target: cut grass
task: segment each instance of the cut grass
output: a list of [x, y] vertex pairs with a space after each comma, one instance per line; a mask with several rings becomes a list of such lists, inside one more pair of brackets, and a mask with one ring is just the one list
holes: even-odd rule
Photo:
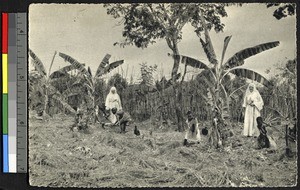
[[102, 129], [100, 125], [91, 126], [88, 133], [70, 131], [70, 127], [73, 123], [73, 118], [63, 115], [56, 115], [55, 118], [50, 118], [44, 121], [35, 119], [31, 117], [29, 129], [29, 168], [30, 184], [34, 186], [65, 187], [198, 187], [263, 186], [296, 186], [297, 167], [296, 158], [280, 158], [285, 149], [285, 140], [279, 136], [279, 132], [272, 132], [279, 149], [275, 152], [271, 153], [266, 150], [255, 150], [256, 139], [241, 136], [242, 126], [236, 124], [232, 129], [235, 135], [227, 140], [225, 149], [214, 149], [208, 145], [206, 137], [202, 137], [200, 144], [193, 144], [188, 147], [182, 146], [184, 133], [174, 131], [175, 127], [163, 132], [156, 126], [151, 125], [150, 121], [137, 124], [142, 136], [134, 136], [132, 127], [127, 128], [128, 132], [124, 134], [119, 134], [119, 128], [112, 128]]

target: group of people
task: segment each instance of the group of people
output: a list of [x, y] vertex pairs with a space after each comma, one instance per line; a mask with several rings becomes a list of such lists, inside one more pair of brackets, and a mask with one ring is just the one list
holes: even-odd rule
[[108, 121], [107, 123], [102, 122], [102, 127], [107, 126], [116, 125], [120, 126], [120, 131], [121, 133], [125, 133], [126, 132], [126, 128], [132, 120], [129, 114], [128, 113], [123, 111], [120, 96], [119, 96], [115, 87], [111, 87], [110, 91], [106, 98], [105, 105], [105, 111], [104, 115]]
[[[258, 149], [265, 148], [269, 148], [276, 145], [274, 141], [271, 137], [267, 135], [267, 131], [266, 129], [260, 112], [263, 108], [264, 103], [262, 98], [259, 92], [255, 87], [254, 83], [250, 83], [245, 93], [242, 107], [244, 108], [244, 121], [243, 136], [248, 137], [252, 136], [256, 137], [258, 142], [257, 147]], [[200, 144], [200, 131], [198, 126], [199, 124], [197, 120], [193, 115], [190, 110], [187, 114], [187, 119], [186, 121], [188, 128], [186, 132], [184, 142], [183, 144], [186, 145], [188, 144], [188, 140], [196, 141]], [[206, 135], [208, 131], [202, 130], [202, 134]]]
[[[103, 116], [105, 117], [107, 122], [102, 121], [102, 127], [105, 128], [105, 126], [120, 126], [120, 132], [125, 134], [126, 128], [132, 120], [129, 114], [128, 113], [123, 111], [120, 96], [119, 96], [115, 87], [111, 87], [109, 94], [107, 95], [106, 100], [104, 105], [96, 106], [96, 110], [91, 110], [91, 108], [87, 108], [86, 102], [84, 100], [82, 103], [80, 107], [81, 108], [77, 108], [77, 112], [75, 118], [75, 123], [72, 127], [71, 125], [71, 130], [75, 130], [73, 129], [76, 128], [79, 130], [84, 130], [88, 128], [88, 121], [89, 123], [91, 117], [89, 116], [95, 115], [94, 120], [95, 123], [100, 122], [99, 118], [100, 112], [99, 114], [99, 109], [103, 112]], [[86, 110], [86, 114], [84, 114], [84, 110]], [[94, 115], [91, 113], [95, 111]]]
[[[255, 87], [254, 83], [250, 83], [245, 93], [242, 107], [244, 108], [244, 126], [243, 130], [242, 135], [246, 137], [257, 137], [258, 145], [258, 149], [264, 148], [268, 148], [274, 144], [275, 144], [274, 140], [268, 135], [260, 112], [263, 108], [264, 103], [262, 98], [259, 92]], [[119, 96], [115, 87], [111, 87], [110, 91], [106, 98], [104, 115], [108, 121], [107, 123], [102, 123], [102, 127], [116, 125], [120, 125], [120, 133], [125, 133], [126, 128], [132, 120], [129, 114], [123, 111], [120, 96]], [[188, 110], [186, 123], [187, 125], [187, 130], [184, 139], [184, 145], [188, 145], [188, 141], [192, 140], [200, 143], [201, 138], [200, 135], [199, 124], [197, 119], [190, 110], [189, 112]], [[203, 136], [208, 134], [207, 127], [201, 130]]]

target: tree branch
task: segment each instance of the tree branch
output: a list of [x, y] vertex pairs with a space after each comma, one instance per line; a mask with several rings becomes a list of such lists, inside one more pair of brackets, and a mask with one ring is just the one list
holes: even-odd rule
[[171, 20], [169, 16], [165, 7], [164, 8], [164, 4], [159, 4], [158, 6], [162, 9], [170, 25], [173, 25]]
[[147, 4], [150, 10], [150, 11], [154, 17], [156, 21], [160, 23], [165, 33], [167, 33], [167, 31], [168, 31], [166, 26], [164, 25], [164, 21], [156, 15], [156, 13], [153, 9], [151, 5], [152, 4]]
[[169, 48], [173, 51], [174, 51], [174, 46], [172, 46], [172, 44], [171, 40], [167, 37], [166, 36], [166, 40]]

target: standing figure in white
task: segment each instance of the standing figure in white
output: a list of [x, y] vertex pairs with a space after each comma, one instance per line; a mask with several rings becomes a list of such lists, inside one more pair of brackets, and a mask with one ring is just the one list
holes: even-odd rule
[[244, 97], [243, 106], [245, 109], [244, 126], [243, 135], [246, 136], [253, 136], [257, 137], [259, 135], [259, 131], [257, 127], [257, 125], [256, 118], [260, 116], [261, 115], [260, 112], [262, 110], [264, 103], [262, 98], [260, 94], [253, 83], [250, 83], [247, 89]]
[[110, 122], [114, 124], [117, 120], [116, 115], [112, 113], [111, 109], [112, 110], [114, 107], [118, 111], [122, 110], [122, 106], [120, 98], [115, 87], [111, 87], [110, 91], [106, 98], [105, 105], [106, 109], [110, 110], [110, 113], [108, 118], [110, 121]]

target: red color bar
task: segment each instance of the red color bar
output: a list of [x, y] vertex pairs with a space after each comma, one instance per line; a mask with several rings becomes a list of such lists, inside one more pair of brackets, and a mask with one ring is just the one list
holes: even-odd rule
[[8, 13], [2, 13], [2, 52], [3, 54], [7, 54], [8, 52]]

